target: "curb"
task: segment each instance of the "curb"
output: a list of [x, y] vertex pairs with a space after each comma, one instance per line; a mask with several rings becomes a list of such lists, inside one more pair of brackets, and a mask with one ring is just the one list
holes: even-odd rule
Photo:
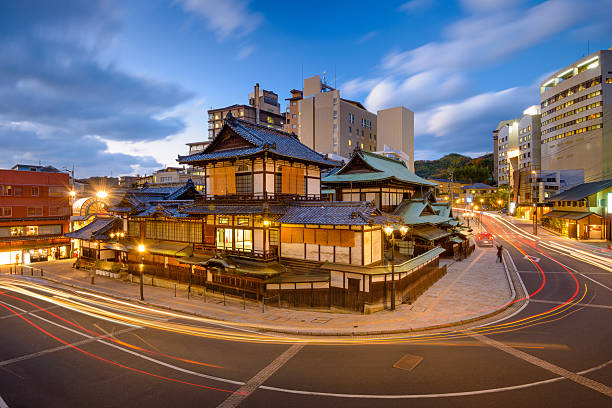
[[383, 330], [345, 331], [337, 331], [325, 329], [321, 330], [309, 330], [267, 326], [238, 322], [217, 317], [212, 317], [201, 313], [173, 308], [168, 306], [139, 300], [137, 299], [99, 291], [94, 289], [65, 282], [47, 276], [37, 277], [51, 282], [76, 289], [85, 290], [111, 297], [119, 300], [132, 302], [174, 312], [200, 317], [229, 325], [235, 324], [239, 324], [243, 327], [255, 330], [261, 333], [278, 333], [305, 336], [337, 337], [356, 336], [368, 336], [422, 332], [435, 330], [464, 325], [490, 318], [503, 312], [514, 305], [517, 297], [513, 282], [510, 278], [507, 266], [504, 258], [504, 267], [511, 291], [511, 300], [504, 306], [486, 314], [466, 319], [424, 327]]

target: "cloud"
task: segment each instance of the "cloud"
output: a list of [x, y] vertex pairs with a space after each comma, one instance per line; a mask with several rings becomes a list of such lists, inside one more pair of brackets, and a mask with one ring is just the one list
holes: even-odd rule
[[451, 152], [465, 153], [487, 151], [492, 151], [492, 132], [500, 121], [520, 117], [525, 108], [539, 102], [538, 95], [538, 82], [528, 86], [508, 88], [500, 91], [484, 92], [454, 103], [441, 104], [429, 110], [415, 113], [415, 122], [416, 150], [425, 150], [418, 145], [422, 143], [428, 146], [426, 150], [450, 153]]
[[406, 2], [399, 6], [399, 10], [411, 13], [412, 12], [419, 12], [429, 8], [433, 4], [434, 0], [411, 0]]
[[107, 154], [105, 145], [98, 137], [110, 140], [153, 140], [183, 131], [184, 123], [180, 117], [159, 117], [165, 112], [193, 97], [193, 94], [173, 84], [125, 72], [111, 62], [102, 62], [102, 57], [120, 34], [121, 20], [114, 4], [108, 1], [81, 2], [76, 0], [58, 3], [40, 2], [36, 4], [27, 1], [0, 3], [0, 123], [3, 145], [6, 138], [18, 140], [19, 146], [5, 147], [0, 158], [0, 167], [10, 167], [17, 159], [41, 160], [58, 166], [79, 163], [77, 169], [82, 176], [113, 168], [116, 174], [130, 171], [132, 165], [151, 166], [157, 164], [150, 158], [136, 158], [122, 154]]
[[203, 114], [206, 110], [204, 100], [193, 101], [193, 100], [178, 106], [166, 114], [170, 117], [174, 117], [178, 116], [184, 118], [187, 126], [181, 132], [168, 136], [164, 139], [152, 141], [122, 141], [103, 139], [99, 139], [106, 144], [108, 153], [114, 154], [119, 153], [125, 153], [134, 156], [151, 157], [157, 162], [165, 166], [177, 166], [177, 155], [188, 155], [188, 148], [185, 143], [207, 140], [207, 135], [203, 134], [202, 118]]
[[214, 32], [217, 38], [221, 41], [225, 40], [231, 37], [241, 37], [251, 32], [261, 25], [264, 20], [262, 14], [249, 10], [249, 1], [239, 0], [226, 0], [222, 1], [212, 0], [178, 0], [182, 7], [187, 12], [192, 13], [198, 16], [204, 20], [208, 29]]
[[375, 31], [370, 31], [361, 37], [355, 42], [358, 44], [360, 44], [365, 42], [377, 36], [378, 33]]
[[483, 12], [489, 12], [513, 7], [520, 4], [524, 2], [524, 0], [461, 0], [461, 4], [463, 8], [470, 12], [476, 13]]
[[438, 102], [442, 99], [447, 99], [457, 96], [466, 89], [466, 81], [460, 74], [446, 75], [437, 71], [428, 71], [413, 75], [402, 80], [398, 80], [392, 77], [388, 77], [377, 83], [370, 91], [365, 101], [365, 105], [369, 110], [374, 111], [391, 107], [397, 105], [404, 105], [413, 109], [425, 109], [433, 103]]
[[239, 61], [244, 59], [251, 55], [254, 51], [255, 51], [256, 47], [252, 45], [248, 45], [240, 49], [235, 58], [235, 59]]
[[391, 71], [409, 74], [431, 69], [444, 69], [449, 71], [482, 67], [508, 59], [515, 53], [542, 42], [554, 35], [575, 25], [584, 19], [588, 14], [585, 6], [569, 0], [550, 0], [518, 13], [510, 13], [505, 10], [483, 15], [474, 15], [458, 21], [450, 26], [445, 33], [446, 41], [432, 42], [408, 51], [390, 53], [383, 60], [383, 67]]

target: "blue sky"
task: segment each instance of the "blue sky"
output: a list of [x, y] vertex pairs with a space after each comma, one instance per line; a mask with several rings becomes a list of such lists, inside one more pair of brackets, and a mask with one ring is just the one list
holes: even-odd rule
[[292, 88], [301, 88], [301, 78], [325, 72], [331, 84], [335, 80], [343, 96], [363, 101], [370, 111], [402, 104], [415, 112], [416, 159], [435, 159], [453, 151], [473, 156], [492, 150], [491, 132], [500, 120], [519, 116], [525, 107], [539, 103], [538, 86], [540, 79], [586, 54], [588, 40], [591, 52], [612, 46], [611, 0], [550, 0], [542, 2], [513, 0], [320, 1], [298, 2], [229, 0], [43, 1], [1, 2], [0, 8], [0, 167], [7, 168], [18, 162], [41, 163], [76, 168], [77, 176], [148, 173], [165, 165], [175, 165], [176, 155], [186, 153], [185, 143], [207, 139], [206, 109], [237, 103], [245, 103], [255, 81], [285, 99]]

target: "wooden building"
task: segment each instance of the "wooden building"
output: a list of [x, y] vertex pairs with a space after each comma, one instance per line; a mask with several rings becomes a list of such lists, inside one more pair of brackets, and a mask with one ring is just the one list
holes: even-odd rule
[[436, 183], [424, 179], [411, 172], [402, 161], [369, 152], [356, 148], [348, 162], [338, 170], [322, 179], [322, 183], [327, 187], [335, 190], [334, 196], [337, 201], [372, 201], [376, 207], [383, 211], [393, 211], [403, 200], [422, 196], [436, 187]]
[[[206, 188], [200, 195], [191, 184], [171, 191], [148, 187], [128, 191], [120, 202], [108, 210], [122, 218], [127, 237], [104, 242], [102, 247], [126, 253], [129, 270], [135, 272], [142, 261], [146, 274], [160, 284], [169, 280], [256, 299], [275, 297], [283, 304], [326, 307], [337, 307], [366, 311], [365, 295], [352, 293], [348, 286], [333, 278], [335, 267], [376, 268], [375, 275], [391, 274], [391, 267], [385, 264], [385, 249], [389, 246], [382, 230], [384, 226], [401, 224], [400, 217], [384, 213], [372, 201], [364, 200], [332, 202], [321, 200], [321, 171], [340, 165], [302, 144], [295, 135], [235, 118], [229, 115], [216, 138], [201, 151], [187, 156], [179, 156], [179, 163], [189, 165], [205, 177]], [[415, 279], [422, 274], [427, 275], [429, 284], [439, 277], [438, 250], [412, 263], [401, 277]], [[415, 193], [420, 187], [415, 179], [413, 184], [404, 182], [400, 195]], [[382, 191], [381, 202], [395, 202], [390, 192]], [[382, 289], [380, 295], [371, 295], [369, 302], [382, 304]], [[146, 247], [144, 255], [135, 251], [139, 243]], [[281, 293], [275, 291], [273, 284], [280, 285]]]

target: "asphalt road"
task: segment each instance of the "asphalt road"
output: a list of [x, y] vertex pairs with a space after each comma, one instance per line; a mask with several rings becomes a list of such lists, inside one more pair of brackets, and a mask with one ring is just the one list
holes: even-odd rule
[[[285, 337], [272, 337], [101, 300], [82, 293], [52, 292], [42, 287], [5, 284], [0, 289], [0, 407], [197, 407], [234, 406], [263, 407], [379, 407], [396, 406], [435, 407], [446, 406], [485, 407], [526, 406], [567, 407], [612, 407], [612, 277], [612, 262], [575, 251], [560, 250], [547, 240], [535, 239], [525, 230], [499, 218], [484, 217], [484, 225], [508, 251], [530, 297], [528, 303], [516, 313], [486, 327], [382, 339], [363, 339], [352, 344], [296, 343]], [[403, 357], [423, 360], [411, 370], [393, 367]]]

